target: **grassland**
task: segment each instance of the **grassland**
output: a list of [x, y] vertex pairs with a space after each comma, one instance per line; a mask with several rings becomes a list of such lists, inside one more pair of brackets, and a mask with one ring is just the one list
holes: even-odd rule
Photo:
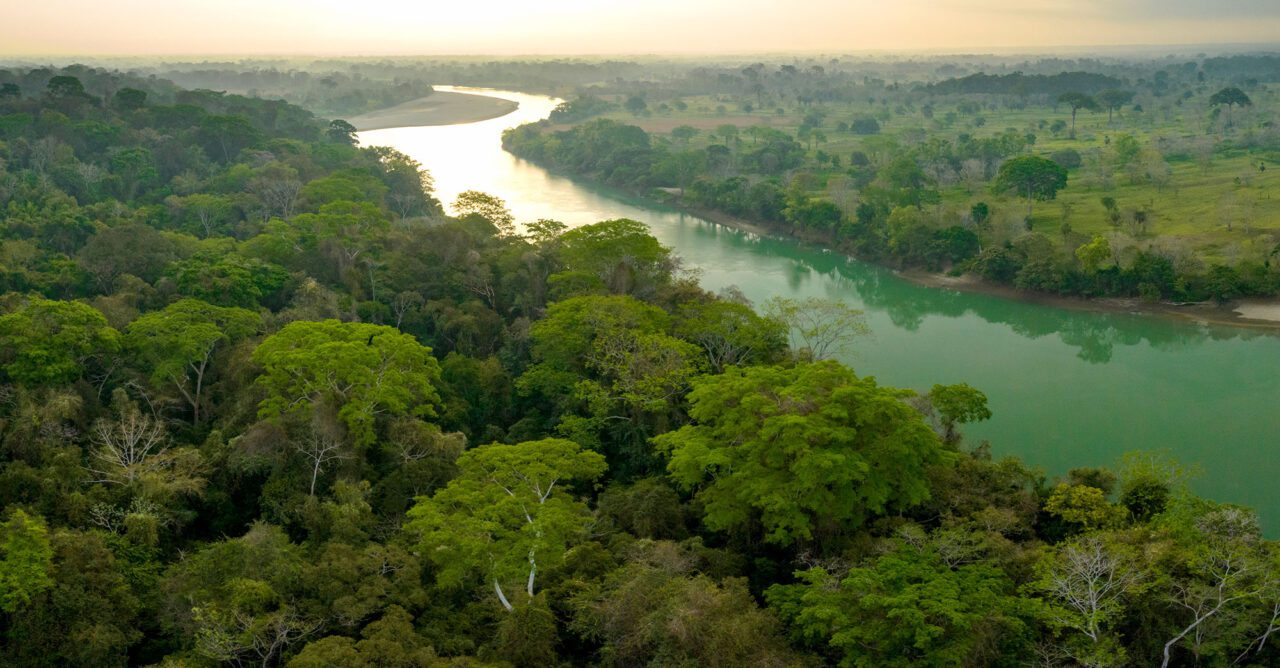
[[[740, 128], [736, 142], [751, 142], [743, 130], [763, 125], [798, 137], [810, 155], [804, 170], [817, 176], [814, 194], [827, 196], [850, 215], [860, 198], [844, 174], [851, 154], [861, 151], [877, 164], [929, 142], [957, 142], [964, 133], [979, 139], [1010, 131], [1036, 137], [1027, 151], [1047, 157], [1070, 148], [1080, 153], [1082, 165], [1070, 169], [1069, 184], [1054, 201], [1034, 203], [1030, 226], [1070, 251], [1096, 235], [1108, 236], [1117, 253], [1129, 244], [1157, 248], [1185, 265], [1234, 264], [1242, 260], [1266, 261], [1280, 239], [1280, 152], [1256, 146], [1276, 130], [1270, 121], [1279, 105], [1280, 87], [1273, 85], [1252, 89], [1253, 107], [1233, 110], [1231, 128], [1207, 106], [1208, 92], [1179, 102], [1145, 99], [1146, 111], [1129, 106], [1108, 118], [1107, 112], [1077, 114], [1074, 139], [1070, 132], [1070, 110], [1064, 106], [1029, 106], [1017, 109], [990, 103], [974, 111], [976, 95], [958, 99], [953, 96], [906, 105], [881, 100], [814, 106], [792, 105], [748, 112], [727, 98], [682, 97], [683, 109], [664, 104], [638, 115], [618, 109], [605, 116], [640, 127], [675, 148], [698, 149], [726, 141], [716, 130], [726, 124]], [[928, 209], [939, 221], [961, 219], [973, 204], [984, 200], [994, 208], [990, 228], [984, 235], [986, 243], [1002, 242], [1026, 233], [1026, 203], [991, 192], [988, 179], [925, 166], [942, 198]], [[1115, 143], [1125, 134], [1134, 138], [1141, 150], [1125, 165], [1119, 164]], [[878, 134], [861, 135], [842, 127], [854, 118], [877, 118], [881, 128]], [[682, 125], [698, 130], [691, 138], [677, 139], [671, 133]], [[816, 110], [824, 118], [806, 134], [801, 129]], [[1117, 216], [1113, 217], [1103, 205], [1103, 197], [1115, 198]], [[838, 157], [840, 166], [818, 159], [825, 155]], [[1054, 121], [1063, 121], [1069, 128], [1051, 131]], [[990, 177], [991, 165], [986, 165], [982, 177]], [[925, 117], [925, 104], [931, 105], [931, 117]]]

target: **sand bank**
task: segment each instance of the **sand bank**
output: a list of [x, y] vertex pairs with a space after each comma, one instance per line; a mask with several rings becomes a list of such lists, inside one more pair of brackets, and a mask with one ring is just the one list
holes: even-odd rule
[[440, 91], [436, 91], [432, 95], [388, 108], [367, 113], [345, 119], [360, 131], [404, 127], [460, 124], [480, 121], [505, 115], [515, 110], [519, 106], [516, 102], [487, 96]]

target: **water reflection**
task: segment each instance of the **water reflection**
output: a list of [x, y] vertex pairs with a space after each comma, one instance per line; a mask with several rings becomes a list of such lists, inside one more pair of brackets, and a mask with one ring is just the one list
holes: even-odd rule
[[642, 219], [662, 242], [675, 249], [710, 291], [734, 286], [759, 304], [773, 295], [834, 297], [865, 310], [873, 333], [846, 361], [861, 373], [895, 386], [926, 389], [935, 383], [967, 382], [986, 392], [995, 418], [967, 429], [970, 439], [990, 439], [996, 453], [1016, 454], [1054, 474], [1075, 466], [1114, 465], [1123, 451], [1159, 448], [1206, 471], [1197, 488], [1205, 495], [1258, 507], [1269, 527], [1280, 524], [1280, 500], [1271, 489], [1280, 472], [1280, 458], [1274, 457], [1280, 426], [1280, 337], [1252, 330], [1203, 326], [1154, 317], [1064, 309], [912, 284], [887, 271], [792, 241], [729, 229], [608, 188], [591, 187], [548, 172], [501, 151], [500, 132], [508, 126], [546, 116], [557, 101], [550, 98], [503, 92], [497, 95], [520, 102], [520, 109], [509, 116], [469, 125], [362, 132], [362, 142], [392, 145], [422, 162], [434, 174], [439, 195], [447, 202], [462, 190], [474, 188], [504, 197], [520, 222], [552, 217], [573, 226], [619, 217]]

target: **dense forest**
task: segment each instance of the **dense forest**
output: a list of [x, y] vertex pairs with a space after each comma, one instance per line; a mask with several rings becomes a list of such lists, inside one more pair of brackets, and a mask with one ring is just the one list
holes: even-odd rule
[[[918, 393], [884, 386], [830, 358], [856, 345], [865, 327], [860, 314], [832, 301], [778, 299], [754, 306], [732, 291], [710, 295], [640, 221], [612, 220], [572, 229], [552, 220], [516, 221], [497, 197], [467, 191], [446, 216], [419, 164], [394, 150], [358, 146], [351, 127], [280, 101], [182, 89], [158, 79], [79, 68], [0, 73], [0, 664], [15, 666], [441, 666], [445, 665], [864, 666], [1265, 666], [1280, 663], [1280, 546], [1264, 538], [1252, 511], [1195, 497], [1187, 470], [1155, 453], [1133, 453], [1113, 469], [1079, 468], [1056, 480], [963, 437], [964, 425], [991, 417], [981, 390], [957, 383]], [[684, 173], [678, 153], [655, 145], [642, 129], [599, 119], [549, 137], [527, 129], [512, 135], [551, 160], [614, 183]], [[759, 173], [781, 173], [807, 153], [791, 135], [760, 132], [724, 156]], [[780, 182], [742, 180], [760, 215], [839, 216]], [[906, 165], [877, 171], [894, 220], [926, 210]], [[978, 139], [955, 150], [1005, 157], [1023, 148], [1022, 137]], [[976, 242], [963, 226], [942, 239], [961, 256]]]
[[647, 194], [656, 194], [718, 220], [734, 217], [889, 266], [972, 276], [1026, 290], [1085, 297], [1128, 297], [1177, 302], [1219, 301], [1280, 294], [1280, 208], [1272, 197], [1280, 144], [1273, 54], [1174, 60], [1045, 60], [1015, 64], [913, 61], [868, 64], [843, 60], [709, 65], [672, 74], [650, 69], [650, 77], [583, 86], [545, 122], [510, 130], [503, 143], [511, 152], [558, 171]]

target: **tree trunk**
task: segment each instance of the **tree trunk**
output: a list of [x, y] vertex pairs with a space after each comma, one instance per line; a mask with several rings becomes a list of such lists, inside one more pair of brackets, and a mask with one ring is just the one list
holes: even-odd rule
[[503, 607], [509, 612], [513, 611], [513, 607], [509, 602], [504, 593], [496, 577], [494, 580], [494, 589]]

